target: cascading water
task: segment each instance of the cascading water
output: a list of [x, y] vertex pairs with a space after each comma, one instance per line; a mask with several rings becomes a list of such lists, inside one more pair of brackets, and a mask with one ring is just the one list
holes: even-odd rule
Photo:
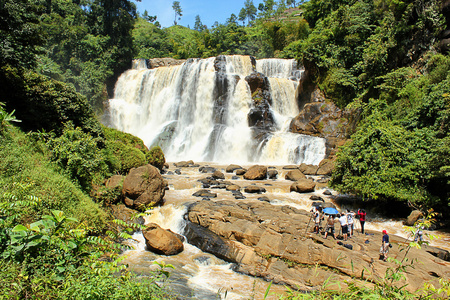
[[[250, 56], [222, 56], [217, 58], [199, 59], [191, 59], [179, 66], [161, 67], [149, 70], [145, 68], [145, 61], [141, 60], [133, 63], [134, 68], [121, 75], [115, 87], [115, 98], [110, 100], [110, 124], [117, 129], [134, 134], [141, 138], [147, 146], [160, 145], [169, 161], [186, 160], [243, 163], [259, 162], [258, 163], [298, 164], [302, 163], [317, 164], [325, 157], [325, 139], [288, 133], [290, 120], [298, 114], [297, 91], [302, 70], [298, 70], [294, 60], [268, 59], [254, 61]], [[254, 137], [258, 132], [256, 128], [249, 127], [248, 115], [253, 105], [252, 93], [245, 77], [255, 72], [255, 65], [257, 71], [267, 75], [270, 86], [271, 112], [275, 124], [271, 130], [264, 129], [266, 137], [256, 143]]]

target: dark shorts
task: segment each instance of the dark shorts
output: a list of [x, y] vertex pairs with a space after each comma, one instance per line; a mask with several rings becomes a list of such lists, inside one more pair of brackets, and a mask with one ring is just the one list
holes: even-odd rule
[[348, 232], [348, 225], [344, 225], [343, 227], [342, 225], [342, 234], [347, 234]]

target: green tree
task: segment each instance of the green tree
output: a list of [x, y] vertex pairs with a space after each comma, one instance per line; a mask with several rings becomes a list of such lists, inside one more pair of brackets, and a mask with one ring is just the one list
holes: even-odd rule
[[249, 25], [251, 21], [255, 20], [256, 15], [257, 11], [256, 7], [254, 5], [253, 0], [246, 0], [244, 4], [244, 8], [247, 19], [247, 22]]
[[8, 64], [17, 67], [31, 67], [35, 65], [36, 61], [35, 55], [40, 52], [38, 47], [43, 44], [42, 28], [39, 26], [38, 17], [41, 12], [38, 6], [33, 1], [21, 0], [2, 0], [0, 4], [0, 65], [4, 66]]
[[245, 8], [241, 8], [241, 9], [238, 16], [239, 21], [243, 22], [244, 27], [245, 25], [245, 19], [247, 18], [247, 14]]
[[180, 18], [182, 15], [182, 9], [179, 1], [174, 1], [172, 7], [174, 11], [175, 15], [174, 21], [174, 25], [177, 25], [177, 17], [178, 15], [178, 20], [180, 20]]
[[204, 25], [202, 23], [199, 15], [196, 15], [195, 19], [194, 30], [199, 31], [199, 32], [203, 31], [204, 27]]

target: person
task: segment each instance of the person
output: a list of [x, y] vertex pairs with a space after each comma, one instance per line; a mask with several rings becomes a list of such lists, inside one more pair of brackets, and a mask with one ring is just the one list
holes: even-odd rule
[[315, 209], [313, 215], [315, 225], [314, 229], [314, 233], [319, 234], [320, 223], [321, 219], [321, 207]]
[[382, 231], [383, 235], [382, 240], [382, 244], [380, 249], [380, 253], [382, 256], [383, 261], [386, 261], [388, 256], [389, 248], [389, 235], [388, 235], [386, 230], [384, 230]]
[[364, 209], [358, 209], [358, 214], [361, 227], [361, 233], [364, 234], [364, 227], [366, 219], [366, 213]]
[[423, 240], [423, 231], [424, 227], [419, 224], [417, 224], [416, 227], [417, 229], [414, 236], [414, 242], [417, 242], [419, 240], [421, 243]]
[[334, 215], [329, 215], [328, 219], [327, 220], [325, 233], [325, 237], [323, 238], [327, 239], [327, 236], [329, 232], [332, 234], [334, 239], [336, 239], [334, 224], [335, 223], [335, 219]]
[[341, 228], [344, 241], [348, 240], [347, 239], [348, 227], [348, 223], [347, 217], [346, 215], [342, 213], [340, 216], [339, 221], [341, 225]]
[[355, 213], [354, 212], [347, 209], [347, 215], [348, 231], [348, 235], [350, 238], [353, 234], [354, 222], [354, 217]]

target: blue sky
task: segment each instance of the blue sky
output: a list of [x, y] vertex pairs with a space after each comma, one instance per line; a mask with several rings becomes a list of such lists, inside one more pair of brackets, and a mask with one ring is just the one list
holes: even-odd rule
[[[219, 1], [215, 0], [179, 0], [183, 15], [178, 23], [180, 25], [194, 27], [195, 20], [195, 16], [199, 14], [202, 23], [210, 28], [214, 22], [224, 23], [230, 16], [233, 12], [237, 17], [240, 10], [244, 5], [245, 0], [223, 0]], [[135, 3], [141, 16], [146, 9], [149, 15], [156, 15], [162, 27], [168, 27], [174, 24], [174, 12], [172, 8], [173, 0], [144, 0]], [[254, 5], [257, 7], [261, 1], [253, 0]]]

